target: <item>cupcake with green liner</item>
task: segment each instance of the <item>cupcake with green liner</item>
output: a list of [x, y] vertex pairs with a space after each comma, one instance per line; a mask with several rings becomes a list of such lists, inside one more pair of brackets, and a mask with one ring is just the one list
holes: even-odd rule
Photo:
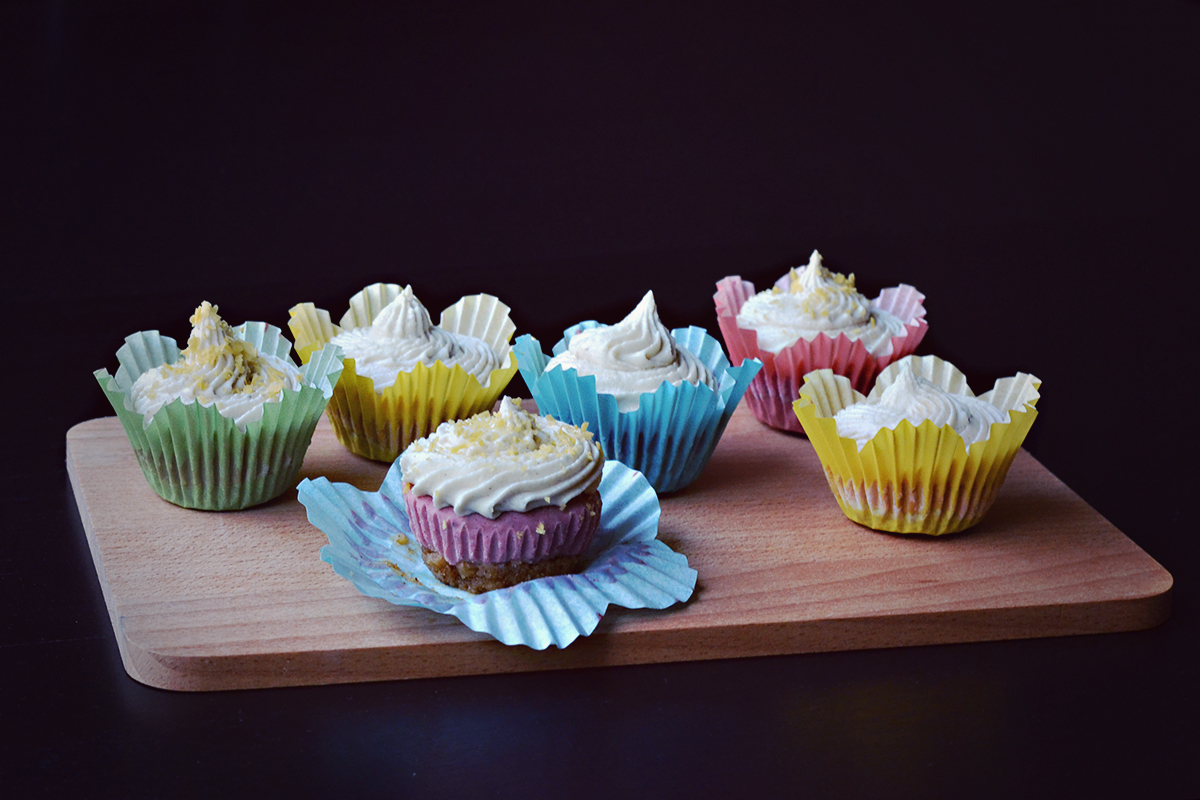
[[412, 442], [432, 432], [443, 421], [462, 419], [492, 408], [517, 370], [517, 361], [509, 341], [516, 328], [509, 318], [509, 307], [487, 293], [464, 297], [442, 312], [438, 326], [433, 325], [431, 317], [409, 287], [379, 283], [367, 287], [353, 297], [339, 325], [334, 325], [328, 312], [305, 302], [290, 309], [290, 325], [302, 360], [329, 341], [340, 346], [345, 356], [343, 373], [328, 407], [328, 414], [338, 440], [353, 453], [379, 461], [392, 462]]
[[965, 530], [979, 522], [992, 505], [1035, 418], [1040, 380], [1025, 373], [996, 381], [992, 390], [975, 398], [960, 370], [936, 356], [909, 356], [884, 368], [867, 397], [854, 389], [849, 379], [826, 368], [808, 373], [793, 408], [821, 462], [837, 502], [850, 520], [880, 531], [937, 535]]
[[333, 346], [314, 353], [302, 370], [287, 357], [292, 346], [279, 329], [261, 322], [247, 322], [233, 329], [219, 317], [216, 307], [204, 301], [191, 318], [193, 329], [186, 349], [180, 351], [175, 340], [152, 330], [131, 334], [116, 354], [120, 365], [115, 376], [100, 368], [94, 374], [122, 423], [148, 483], [162, 498], [182, 507], [205, 510], [237, 510], [267, 502], [294, 486], [316, 426], [342, 370], [340, 350]]
[[804, 433], [792, 409], [805, 373], [826, 367], [849, 378], [855, 390], [866, 393], [882, 367], [914, 352], [927, 331], [923, 294], [905, 284], [883, 290], [873, 301], [856, 291], [854, 275], [845, 276], [825, 268], [820, 254], [814, 250], [807, 265], [790, 271], [766, 291], [756, 293], [754, 284], [733, 275], [718, 282], [714, 298], [720, 329], [734, 364], [754, 356], [764, 364], [746, 394], [747, 403], [759, 421], [779, 429]]
[[521, 373], [541, 413], [575, 425], [589, 424], [607, 459], [619, 461], [645, 474], [657, 492], [674, 492], [694, 482], [707, 464], [735, 408], [762, 363], [750, 358], [737, 368], [731, 367], [718, 341], [696, 326], [668, 331], [659, 319], [652, 292], [648, 292], [635, 309], [620, 323], [609, 326], [590, 320], [571, 327], [553, 349], [553, 357], [543, 353], [537, 340], [527, 334], [518, 338], [516, 346]]

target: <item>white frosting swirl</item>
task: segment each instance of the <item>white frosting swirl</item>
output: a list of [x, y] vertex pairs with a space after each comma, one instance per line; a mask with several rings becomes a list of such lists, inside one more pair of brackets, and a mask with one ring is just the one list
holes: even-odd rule
[[549, 361], [546, 370], [560, 365], [563, 369], [576, 369], [579, 375], [595, 375], [597, 392], [616, 396], [619, 412], [637, 410], [641, 394], [654, 391], [665, 381], [677, 386], [686, 381], [694, 385], [704, 384], [715, 390], [719, 386], [713, 372], [687, 349], [678, 346], [671, 334], [659, 320], [652, 291], [648, 291], [632, 312], [618, 324], [580, 331], [572, 337], [567, 350]]
[[819, 252], [814, 250], [807, 266], [798, 271], [794, 268], [789, 272], [790, 283], [787, 291], [776, 288], [759, 293], [747, 300], [736, 317], [739, 327], [757, 331], [759, 349], [776, 354], [802, 340], [811, 341], [821, 333], [834, 338], [843, 333], [852, 341], [860, 341], [872, 355], [879, 357], [889, 355], [892, 349], [891, 338], [904, 332], [904, 321], [874, 305], [855, 289], [853, 273], [847, 277], [824, 268]]
[[184, 404], [199, 403], [203, 407], [215, 406], [222, 416], [233, 419], [242, 431], [249, 422], [261, 418], [264, 403], [281, 401], [284, 389], [300, 390], [302, 372], [287, 360], [261, 353], [251, 344], [238, 338], [229, 325], [217, 315], [217, 307], [204, 301], [190, 318], [193, 328], [181, 360], [146, 371], [132, 385], [129, 396], [133, 409], [144, 415], [144, 424], [148, 425], [156, 412], [169, 402], [180, 398]]
[[991, 424], [1006, 421], [1006, 413], [985, 401], [969, 395], [951, 394], [909, 369], [901, 369], [893, 383], [876, 398], [845, 407], [835, 415], [838, 436], [855, 440], [860, 451], [882, 428], [895, 429], [901, 420], [907, 419], [914, 427], [929, 419], [939, 427], [948, 425], [961, 435], [967, 447], [974, 443], [988, 438]]
[[429, 436], [412, 443], [399, 458], [404, 480], [418, 496], [430, 496], [436, 508], [452, 507], [457, 515], [478, 514], [493, 519], [504, 511], [524, 511], [551, 505], [563, 508], [578, 495], [598, 487], [605, 459], [585, 425], [581, 428], [523, 411], [517, 399], [503, 398], [497, 412], [483, 412], [465, 420], [444, 422]]
[[411, 286], [406, 286], [397, 297], [381, 310], [369, 326], [343, 331], [330, 341], [342, 348], [346, 357], [354, 359], [356, 374], [372, 378], [377, 394], [394, 384], [401, 373], [411, 372], [419, 362], [431, 368], [439, 361], [448, 367], [459, 366], [478, 379], [482, 386], [488, 387], [492, 371], [501, 367], [501, 356], [481, 339], [447, 331], [433, 324], [427, 310], [414, 295]]

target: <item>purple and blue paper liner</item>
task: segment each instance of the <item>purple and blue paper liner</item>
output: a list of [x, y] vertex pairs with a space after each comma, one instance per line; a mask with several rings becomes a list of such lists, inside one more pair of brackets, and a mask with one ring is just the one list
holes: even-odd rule
[[[133, 410], [128, 391], [145, 371], [178, 361], [182, 354], [175, 340], [156, 331], [142, 331], [126, 337], [125, 344], [116, 352], [120, 366], [113, 377], [103, 368], [93, 373], [122, 424], [147, 482], [160, 497], [184, 508], [220, 511], [238, 510], [268, 502], [294, 486], [316, 426], [342, 372], [341, 348], [327, 346], [303, 367], [300, 391], [285, 390], [279, 402], [264, 403], [262, 417], [239, 427], [235, 420], [222, 416], [216, 407], [174, 400], [160, 408], [146, 426], [143, 414]], [[291, 344], [277, 327], [260, 322], [247, 322], [233, 329], [237, 336], [267, 354], [288, 360]]]
[[553, 645], [563, 649], [580, 636], [590, 636], [611, 604], [627, 608], [662, 609], [691, 598], [698, 575], [684, 557], [657, 539], [660, 508], [656, 493], [642, 474], [617, 462], [606, 462], [599, 489], [603, 503], [600, 525], [588, 553], [589, 565], [579, 574], [546, 577], [475, 595], [443, 584], [425, 566], [404, 506], [400, 462], [394, 462], [378, 492], [366, 492], [348, 484], [330, 482], [327, 478], [305, 479], [298, 487], [299, 500], [306, 508], [309, 521], [327, 535], [329, 544], [321, 548], [321, 558], [363, 594], [398, 605], [419, 607], [456, 617], [471, 630], [489, 634], [505, 645], [522, 644], [539, 651]]
[[[538, 340], [527, 334], [518, 338], [514, 346], [520, 371], [540, 413], [574, 425], [587, 424], [608, 459], [619, 461], [643, 473], [657, 493], [671, 493], [694, 483], [708, 463], [733, 412], [762, 364], [756, 359], [749, 359], [733, 368], [718, 341], [697, 325], [671, 331], [677, 345], [688, 349], [718, 377], [718, 389], [683, 382], [677, 386], [664, 382], [657, 390], [641, 394], [638, 409], [620, 412], [614, 395], [597, 393], [594, 376], [580, 376], [575, 369], [545, 368], [552, 357], [542, 352]], [[596, 321], [585, 321], [567, 329], [552, 351], [555, 356], [567, 350], [571, 337], [580, 331], [601, 326]]]

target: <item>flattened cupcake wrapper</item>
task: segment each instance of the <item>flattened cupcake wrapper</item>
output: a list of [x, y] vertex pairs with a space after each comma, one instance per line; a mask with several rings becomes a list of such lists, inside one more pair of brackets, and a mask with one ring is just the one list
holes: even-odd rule
[[[551, 357], [543, 353], [537, 340], [529, 335], [520, 336], [515, 345], [523, 377], [541, 413], [575, 425], [588, 424], [607, 459], [617, 460], [643, 473], [657, 492], [668, 493], [682, 489], [698, 478], [708, 462], [732, 414], [761, 365], [756, 359], [747, 359], [737, 367], [731, 367], [718, 341], [696, 325], [671, 331], [678, 345], [689, 350], [719, 378], [718, 391], [704, 385], [662, 383], [654, 392], [642, 393], [638, 409], [620, 412], [614, 395], [597, 393], [595, 376], [580, 376], [575, 369], [545, 369]], [[572, 327], [554, 348], [555, 355], [564, 351], [573, 333], [600, 325], [593, 320]]]
[[[356, 374], [354, 359], [346, 358], [341, 378], [328, 405], [328, 414], [338, 441], [357, 455], [385, 462], [393, 462], [410, 443], [431, 433], [442, 422], [466, 418], [493, 407], [517, 371], [517, 359], [507, 342], [516, 328], [508, 317], [509, 308], [493, 296], [483, 294], [464, 297], [443, 312], [438, 326], [445, 330], [482, 339], [507, 358], [505, 366], [491, 371], [487, 387], [460, 366], [448, 367], [439, 360], [431, 368], [418, 363], [412, 372], [399, 372], [396, 382], [381, 393], [376, 392], [373, 379]], [[342, 331], [332, 323], [328, 312], [304, 302], [290, 309], [289, 327], [296, 338], [296, 346], [302, 360]], [[351, 298], [350, 309], [342, 319], [343, 326], [358, 327], [366, 325], [402, 290], [397, 284], [373, 284]]]
[[[873, 529], [898, 533], [944, 534], [962, 531], [978, 523], [993, 503], [1037, 414], [1040, 380], [1026, 373], [997, 381], [993, 390], [979, 397], [1008, 413], [1008, 421], [992, 424], [988, 438], [966, 447], [963, 438], [949, 425], [938, 427], [928, 420], [915, 427], [905, 419], [894, 430], [882, 429], [859, 451], [855, 440], [838, 436], [834, 415], [842, 408], [867, 399], [844, 377], [824, 369], [809, 373], [794, 407], [822, 464], [833, 494], [848, 519]], [[929, 356], [917, 359], [920, 374], [948, 391], [970, 395], [961, 372], [940, 358]], [[872, 395], [889, 385], [900, 364], [893, 364], [881, 374]]]
[[[743, 304], [756, 293], [754, 284], [732, 275], [719, 282], [714, 297], [720, 329], [732, 361], [736, 364], [747, 358], [757, 358], [764, 364], [746, 394], [748, 404], [758, 420], [772, 427], [802, 433], [803, 427], [792, 410], [805, 374], [813, 370], [827, 368], [848, 378], [856, 390], [866, 393], [882, 368], [914, 352], [924, 336], [928, 326], [925, 320], [924, 296], [913, 287], [904, 284], [886, 289], [871, 303], [905, 321], [905, 332], [891, 338], [892, 352], [886, 356], [874, 357], [860, 341], [852, 341], [844, 333], [834, 337], [819, 333], [811, 342], [803, 339], [775, 354], [758, 348], [757, 331], [739, 327], [736, 318]], [[786, 286], [786, 275], [779, 285]]]
[[[294, 486], [315, 428], [342, 370], [340, 348], [330, 347], [317, 352], [303, 369], [303, 385], [299, 391], [285, 390], [279, 402], [264, 403], [262, 417], [240, 428], [234, 420], [220, 415], [216, 407], [176, 400], [163, 406], [146, 426], [143, 415], [133, 410], [127, 392], [145, 371], [180, 359], [180, 351], [174, 339], [149, 331], [129, 335], [117, 354], [120, 365], [115, 376], [100, 368], [94, 374], [123, 426], [149, 485], [165, 500], [183, 507], [202, 510], [238, 510], [270, 501]], [[279, 329], [259, 322], [248, 322], [234, 329], [241, 338], [255, 345], [259, 351], [286, 359], [291, 346]]]
[[610, 604], [630, 608], [662, 609], [690, 598], [698, 575], [684, 556], [671, 550], [656, 538], [660, 511], [657, 497], [643, 475], [616, 462], [606, 463], [600, 488], [603, 504], [600, 527], [588, 551], [590, 562], [582, 573], [541, 578], [476, 595], [447, 586], [436, 579], [422, 561], [420, 545], [412, 533], [402, 497], [402, 475], [398, 461], [390, 469], [379, 491], [372, 493], [322, 478], [302, 481], [297, 491], [311, 522], [328, 536], [330, 544], [321, 549], [321, 558], [366, 596], [384, 599], [396, 605], [420, 607], [456, 617], [472, 630], [489, 634], [506, 645], [522, 644], [539, 651], [553, 645], [562, 648], [594, 631]]

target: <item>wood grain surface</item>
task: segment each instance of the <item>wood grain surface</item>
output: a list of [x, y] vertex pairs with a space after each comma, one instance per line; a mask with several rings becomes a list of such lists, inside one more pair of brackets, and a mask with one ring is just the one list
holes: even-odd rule
[[[1172, 576], [1023, 450], [1015, 460], [1000, 497], [981, 525], [962, 534], [935, 538], [880, 534], [847, 521], [834, 501], [808, 440], [763, 427], [742, 406], [735, 414], [710, 464], [696, 484], [663, 499], [660, 537], [700, 572], [691, 601], [663, 611], [610, 608], [595, 633], [561, 650], [508, 647], [466, 628], [455, 618], [362, 596], [318, 557], [326, 537], [308, 522], [294, 490], [258, 509], [224, 513], [184, 510], [159, 499], [146, 483], [116, 417], [81, 422], [67, 433], [68, 471], [124, 664], [133, 679], [170, 690], [218, 690], [588, 667], [1124, 631], [1153, 627], [1168, 616]], [[319, 424], [301, 474], [377, 489], [387, 466], [354, 456], [337, 443], [326, 420]]]

